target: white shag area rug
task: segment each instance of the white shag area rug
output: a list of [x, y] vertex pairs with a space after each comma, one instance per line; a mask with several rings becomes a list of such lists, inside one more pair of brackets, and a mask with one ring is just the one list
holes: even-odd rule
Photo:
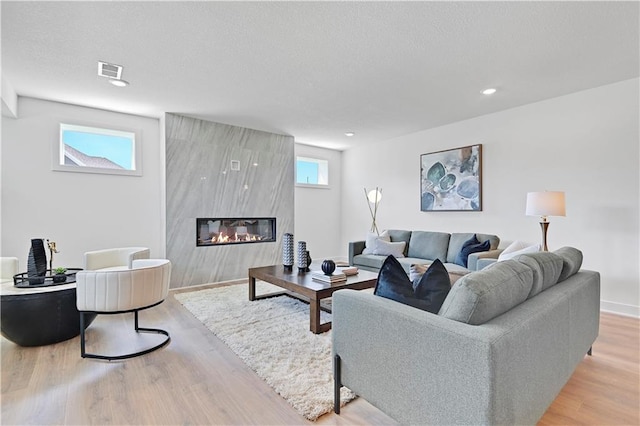
[[[240, 358], [303, 416], [312, 421], [333, 410], [333, 377], [331, 351], [331, 331], [316, 335], [309, 331], [309, 305], [287, 296], [282, 296], [249, 302], [247, 285], [240, 284], [175, 294], [175, 298], [211, 331], [229, 346]], [[256, 294], [261, 294], [281, 291], [281, 288], [258, 281]], [[341, 390], [341, 406], [357, 396], [344, 386]], [[321, 322], [331, 321], [331, 314], [321, 311]]]

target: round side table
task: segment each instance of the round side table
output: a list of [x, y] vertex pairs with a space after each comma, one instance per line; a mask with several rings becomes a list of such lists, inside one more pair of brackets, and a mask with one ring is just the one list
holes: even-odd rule
[[[79, 313], [76, 307], [76, 283], [74, 282], [51, 286], [27, 288], [16, 287], [13, 282], [8, 281], [0, 284], [0, 330], [2, 335], [9, 340], [21, 346], [39, 346], [51, 344], [70, 339], [80, 334], [80, 328]], [[85, 315], [85, 329], [95, 319], [96, 315]]]

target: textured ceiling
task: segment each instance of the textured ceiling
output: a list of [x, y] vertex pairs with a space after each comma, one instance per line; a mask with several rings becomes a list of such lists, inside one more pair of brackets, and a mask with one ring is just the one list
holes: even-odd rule
[[[173, 112], [256, 129], [293, 135], [297, 142], [339, 149], [370, 143], [469, 118], [639, 76], [639, 2], [9, 2], [1, 2], [2, 76], [21, 95], [149, 116], [159, 116], [164, 112]], [[116, 88], [97, 76], [97, 60], [124, 65], [123, 78], [132, 84], [126, 88]], [[489, 98], [479, 92], [486, 87], [497, 87], [499, 91]], [[343, 136], [346, 131], [356, 132], [355, 138]]]

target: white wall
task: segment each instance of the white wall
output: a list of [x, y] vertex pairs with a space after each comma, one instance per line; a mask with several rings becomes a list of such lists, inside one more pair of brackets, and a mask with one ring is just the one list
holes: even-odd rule
[[[57, 242], [60, 253], [54, 256], [54, 266], [82, 267], [83, 252], [96, 249], [136, 245], [150, 247], [152, 256], [164, 257], [162, 214], [164, 207], [161, 199], [162, 183], [160, 125], [157, 119], [148, 118], [23, 97], [18, 97], [18, 119], [2, 117], [2, 176], [1, 255], [19, 257], [21, 270], [26, 270], [26, 262], [31, 238], [47, 238]], [[86, 124], [98, 127], [120, 127], [140, 130], [142, 142], [142, 177], [51, 171], [52, 145], [59, 137], [59, 125], [60, 121], [75, 124]]]
[[[378, 222], [379, 228], [413, 229], [452, 232], [481, 232], [498, 234], [502, 240], [502, 247], [512, 240], [540, 241], [539, 218], [524, 216], [526, 193], [530, 191], [557, 190], [566, 192], [567, 217], [550, 217], [549, 240], [550, 251], [565, 246], [575, 246], [584, 252], [583, 268], [600, 271], [602, 308], [636, 316], [640, 315], [639, 234], [639, 79], [633, 79], [508, 110], [397, 138], [381, 143], [343, 152], [342, 231], [341, 253], [346, 254], [348, 241], [363, 239], [370, 225], [369, 213], [362, 195], [362, 187], [382, 186], [385, 195], [379, 207]], [[483, 143], [483, 212], [420, 212], [419, 158], [422, 153]]]
[[335, 259], [343, 253], [341, 234], [341, 193], [342, 183], [341, 166], [342, 153], [338, 151], [295, 143], [295, 156], [305, 156], [313, 158], [329, 160], [329, 188], [314, 188], [295, 186], [295, 230], [286, 232], [293, 232], [295, 241], [307, 241], [307, 247], [313, 260], [320, 260], [330, 258]]

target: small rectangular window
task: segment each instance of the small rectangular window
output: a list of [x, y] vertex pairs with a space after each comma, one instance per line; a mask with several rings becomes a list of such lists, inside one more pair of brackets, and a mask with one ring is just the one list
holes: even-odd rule
[[61, 124], [59, 140], [54, 150], [53, 169], [59, 171], [65, 171], [130, 175], [141, 176], [140, 157], [140, 148], [135, 132], [67, 124]]
[[328, 161], [326, 160], [298, 156], [296, 159], [296, 184], [302, 186], [320, 186], [325, 187], [329, 185], [328, 172]]

